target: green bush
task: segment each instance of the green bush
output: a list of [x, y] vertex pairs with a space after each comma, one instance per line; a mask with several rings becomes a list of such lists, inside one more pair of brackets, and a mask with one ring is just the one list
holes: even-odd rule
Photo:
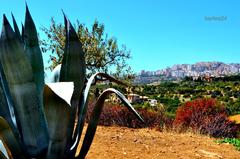
[[238, 138], [225, 138], [221, 140], [216, 141], [218, 142], [216, 143], [227, 143], [231, 144], [236, 147], [237, 150], [240, 151], [240, 139]]

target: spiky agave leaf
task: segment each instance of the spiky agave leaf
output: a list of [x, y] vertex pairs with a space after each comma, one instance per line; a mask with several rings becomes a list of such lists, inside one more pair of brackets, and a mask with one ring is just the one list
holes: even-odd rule
[[22, 32], [21, 37], [22, 41], [24, 41], [24, 26], [22, 22], [21, 24], [21, 34]]
[[73, 81], [74, 83], [74, 90], [73, 95], [71, 101], [71, 110], [68, 129], [67, 131], [68, 133], [67, 142], [67, 146], [66, 150], [68, 151], [70, 149], [72, 141], [72, 135], [74, 128], [74, 124], [76, 116], [77, 109], [79, 104], [79, 99], [81, 95], [82, 97], [82, 92], [84, 87], [86, 72], [85, 60], [84, 55], [82, 43], [79, 40], [78, 36], [69, 20], [67, 19], [65, 15], [64, 16], [66, 35], [66, 39], [65, 50], [63, 55], [63, 59], [60, 72], [60, 82], [66, 82]]
[[19, 122], [17, 123], [15, 114], [16, 110], [16, 108], [14, 111], [13, 101], [12, 96], [11, 96], [7, 81], [5, 75], [3, 71], [1, 61], [0, 63], [0, 105], [1, 107], [0, 112], [0, 116], [2, 116], [10, 125], [13, 130], [16, 137], [18, 138], [20, 137], [18, 129], [20, 123]]
[[39, 154], [44, 152], [47, 148], [48, 144], [48, 135], [45, 117], [43, 111], [43, 107], [41, 107], [37, 91], [35, 82], [33, 78], [33, 74], [31, 66], [29, 61], [19, 40], [16, 36], [9, 23], [6, 17], [4, 15], [3, 22], [3, 26], [1, 35], [0, 40], [0, 58], [3, 68], [10, 90], [13, 100], [17, 115], [16, 119], [20, 121], [22, 140], [26, 147], [25, 151], [26, 150], [30, 156], [35, 156]]
[[11, 152], [12, 153], [7, 155], [14, 157], [12, 158], [16, 159], [14, 158], [23, 159], [27, 159], [26, 155], [24, 154], [23, 150], [18, 141], [14, 135], [10, 126], [6, 120], [4, 118], [0, 117], [0, 137], [7, 146], [7, 147]]
[[13, 24], [15, 33], [17, 37], [17, 39], [18, 37], [21, 42], [22, 42], [21, 34], [20, 33], [19, 29], [17, 25], [17, 23], [13, 15], [14, 14], [10, 14], [12, 15]]
[[98, 77], [105, 78], [105, 79], [115, 83], [127, 86], [126, 84], [105, 73], [102, 73], [98, 72], [91, 76], [88, 81], [84, 90], [80, 105], [77, 125], [76, 127], [76, 131], [74, 133], [73, 141], [71, 149], [73, 155], [74, 153], [75, 155], [77, 147], [79, 143], [82, 133], [86, 116], [86, 112], [88, 108], [88, 98], [91, 86], [94, 82], [95, 84], [98, 79]]
[[135, 114], [138, 119], [144, 123], [144, 121], [141, 117], [131, 105], [127, 99], [125, 98], [123, 94], [116, 90], [112, 88], [108, 88], [101, 94], [97, 100], [96, 104], [92, 112], [88, 125], [87, 129], [86, 134], [83, 141], [79, 156], [76, 157], [80, 159], [85, 158], [85, 157], [90, 147], [94, 137], [101, 112], [104, 105], [105, 100], [108, 96], [109, 94], [114, 93], [119, 97], [125, 106], [133, 113]]
[[70, 115], [70, 101], [73, 90], [73, 83], [71, 82], [63, 82], [59, 83], [50, 83], [45, 86], [44, 91], [44, 106], [48, 124], [50, 139], [47, 155], [47, 159], [59, 159], [63, 158], [65, 149], [67, 142], [67, 129], [69, 121]]
[[69, 20], [67, 19], [65, 15], [64, 16], [66, 35], [66, 41], [64, 53], [63, 55], [63, 59], [60, 72], [60, 81], [62, 82], [66, 82], [73, 81], [74, 83], [74, 91], [73, 98], [79, 98], [82, 92], [84, 86], [86, 75], [85, 54], [83, 50], [83, 46], [81, 42], [80, 42], [76, 32], [73, 27]]
[[0, 151], [0, 158], [3, 159], [7, 159], [7, 157], [3, 154], [4, 153]]
[[[72, 80], [77, 87], [83, 88], [83, 86], [82, 86], [85, 81], [86, 70], [85, 61], [84, 55], [85, 55], [82, 44], [79, 40], [78, 36], [72, 25], [65, 15], [64, 16], [65, 27], [66, 33], [66, 40], [64, 56], [61, 68], [60, 81], [70, 81]], [[80, 78], [79, 80], [78, 81], [76, 77]], [[84, 78], [85, 79], [81, 79], [83, 76]]]
[[38, 37], [35, 25], [29, 11], [28, 7], [26, 5], [26, 9], [25, 22], [23, 36], [24, 34], [24, 48], [25, 52], [28, 56], [30, 63], [32, 67], [34, 80], [35, 81], [38, 93], [39, 99], [41, 103], [40, 103], [42, 106], [42, 98], [44, 83], [44, 71], [42, 54], [40, 49], [39, 44]]
[[9, 152], [7, 151], [11, 151], [5, 147], [8, 147], [5, 145], [4, 147], [4, 142], [3, 144], [2, 140], [0, 140], [0, 158], [6, 159], [4, 158], [9, 158], [9, 155], [7, 155], [11, 153]]

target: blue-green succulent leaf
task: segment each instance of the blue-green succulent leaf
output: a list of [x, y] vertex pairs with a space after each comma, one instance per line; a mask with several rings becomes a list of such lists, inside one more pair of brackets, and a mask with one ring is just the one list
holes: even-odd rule
[[10, 126], [6, 120], [0, 116], [0, 137], [2, 141], [6, 144], [8, 148], [11, 152], [12, 157], [14, 158], [23, 159], [27, 159], [27, 158], [23, 150], [18, 141], [13, 133], [13, 132]]
[[6, 144], [5, 147], [2, 141], [3, 140], [0, 140], [0, 158], [7, 159], [9, 159], [10, 158], [7, 152], [8, 150], [6, 148]]
[[13, 22], [14, 30], [17, 37], [17, 39], [18, 37], [21, 42], [22, 42], [21, 34], [20, 33], [19, 29], [17, 25], [17, 23], [12, 13], [12, 18]]
[[7, 81], [6, 80], [5, 74], [4, 74], [1, 62], [0, 63], [0, 108], [1, 106], [0, 112], [0, 116], [1, 116], [7, 120], [7, 121], [10, 125], [14, 132], [14, 134], [18, 137], [20, 137], [18, 130], [18, 124], [21, 124], [18, 122], [17, 124], [15, 113], [16, 110], [14, 110], [13, 102], [12, 97], [10, 93], [10, 92]]
[[69, 20], [68, 21], [64, 15], [66, 34], [66, 41], [64, 54], [60, 73], [60, 81], [62, 82], [66, 82], [73, 81], [74, 83], [74, 93], [73, 97], [74, 99], [76, 95], [78, 99], [79, 99], [81, 92], [82, 91], [84, 86], [86, 73], [85, 58], [85, 54], [83, 50], [83, 46], [81, 42], [79, 40], [78, 36]]
[[22, 32], [21, 37], [22, 41], [24, 42], [24, 27], [23, 23], [21, 23], [21, 27], [22, 31], [21, 34]]
[[4, 15], [3, 26], [2, 31], [0, 39], [0, 59], [8, 84], [13, 101], [16, 112], [16, 120], [20, 122], [20, 127], [22, 140], [25, 146], [29, 156], [33, 157], [42, 153], [47, 149], [48, 143], [48, 134], [46, 121], [45, 116], [43, 112], [43, 108], [40, 104], [40, 100], [38, 94], [35, 82], [33, 76], [32, 68], [28, 58], [20, 42], [15, 33], [12, 29], [6, 17]]
[[89, 78], [83, 93], [83, 98], [82, 96], [79, 110], [79, 116], [76, 128], [76, 130], [74, 133], [73, 141], [71, 149], [72, 153], [75, 154], [76, 150], [80, 140], [82, 133], [84, 125], [86, 115], [86, 111], [88, 108], [88, 98], [90, 90], [92, 84], [97, 82], [98, 78], [98, 77], [105, 78], [105, 79], [118, 84], [125, 85], [126, 87], [126, 84], [105, 73], [101, 73], [99, 72], [97, 73], [96, 73]]
[[42, 54], [39, 45], [38, 36], [35, 25], [29, 11], [28, 7], [26, 5], [26, 11], [25, 20], [24, 31], [23, 36], [24, 34], [24, 49], [29, 59], [30, 63], [32, 67], [34, 80], [35, 81], [38, 93], [40, 99], [38, 100], [42, 101], [42, 97], [44, 84], [44, 70]]
[[45, 86], [44, 91], [44, 107], [47, 119], [48, 126], [49, 130], [50, 141], [49, 143], [47, 155], [47, 159], [56, 159], [63, 158], [67, 142], [67, 127], [69, 122], [70, 114], [70, 101], [73, 90], [73, 83], [71, 82], [62, 82], [58, 83], [49, 83]]
[[108, 88], [101, 94], [97, 100], [96, 104], [91, 115], [90, 120], [88, 124], [87, 130], [83, 141], [79, 156], [77, 158], [81, 159], [84, 158], [85, 158], [93, 140], [96, 130], [97, 126], [103, 106], [104, 106], [105, 99], [107, 98], [109, 94], [114, 93], [120, 98], [123, 103], [138, 119], [144, 123], [144, 121], [142, 118], [132, 106], [122, 93], [112, 88]]
[[71, 146], [74, 127], [74, 123], [76, 118], [76, 113], [78, 108], [79, 102], [80, 97], [82, 96], [82, 92], [85, 84], [86, 75], [85, 56], [83, 49], [83, 46], [78, 37], [77, 34], [69, 20], [67, 19], [65, 15], [64, 16], [66, 34], [65, 51], [64, 49], [63, 59], [60, 72], [60, 82], [74, 82], [74, 90], [73, 95], [71, 101], [71, 110], [70, 115], [69, 124], [67, 132], [68, 135], [67, 140], [67, 146], [66, 150], [69, 150]]
[[0, 158], [3, 159], [8, 159], [3, 152], [0, 151]]

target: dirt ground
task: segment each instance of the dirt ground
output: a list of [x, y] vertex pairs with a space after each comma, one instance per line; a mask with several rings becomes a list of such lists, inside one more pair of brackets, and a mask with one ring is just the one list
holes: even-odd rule
[[167, 132], [160, 132], [155, 130], [145, 129], [132, 129], [120, 127], [110, 127], [98, 126], [98, 128], [92, 145], [88, 154], [86, 158], [89, 159], [203, 159], [201, 158], [217, 159], [221, 158], [228, 159], [240, 159], [240, 151], [235, 150], [233, 146], [229, 144], [219, 144], [213, 141], [216, 139], [205, 136], [198, 135], [190, 133], [186, 133], [182, 134]]

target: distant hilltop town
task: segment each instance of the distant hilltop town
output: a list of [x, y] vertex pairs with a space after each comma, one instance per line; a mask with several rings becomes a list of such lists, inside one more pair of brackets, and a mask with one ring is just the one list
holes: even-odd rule
[[150, 83], [165, 80], [180, 80], [186, 77], [191, 77], [196, 78], [205, 76], [210, 77], [223, 77], [223, 76], [239, 74], [240, 72], [240, 64], [238, 63], [232, 63], [228, 64], [221, 62], [197, 62], [199, 63], [191, 64], [178, 64], [171, 66], [173, 67], [168, 67], [164, 69], [155, 71], [148, 71], [142, 70], [137, 77], [135, 81], [135, 83]]

